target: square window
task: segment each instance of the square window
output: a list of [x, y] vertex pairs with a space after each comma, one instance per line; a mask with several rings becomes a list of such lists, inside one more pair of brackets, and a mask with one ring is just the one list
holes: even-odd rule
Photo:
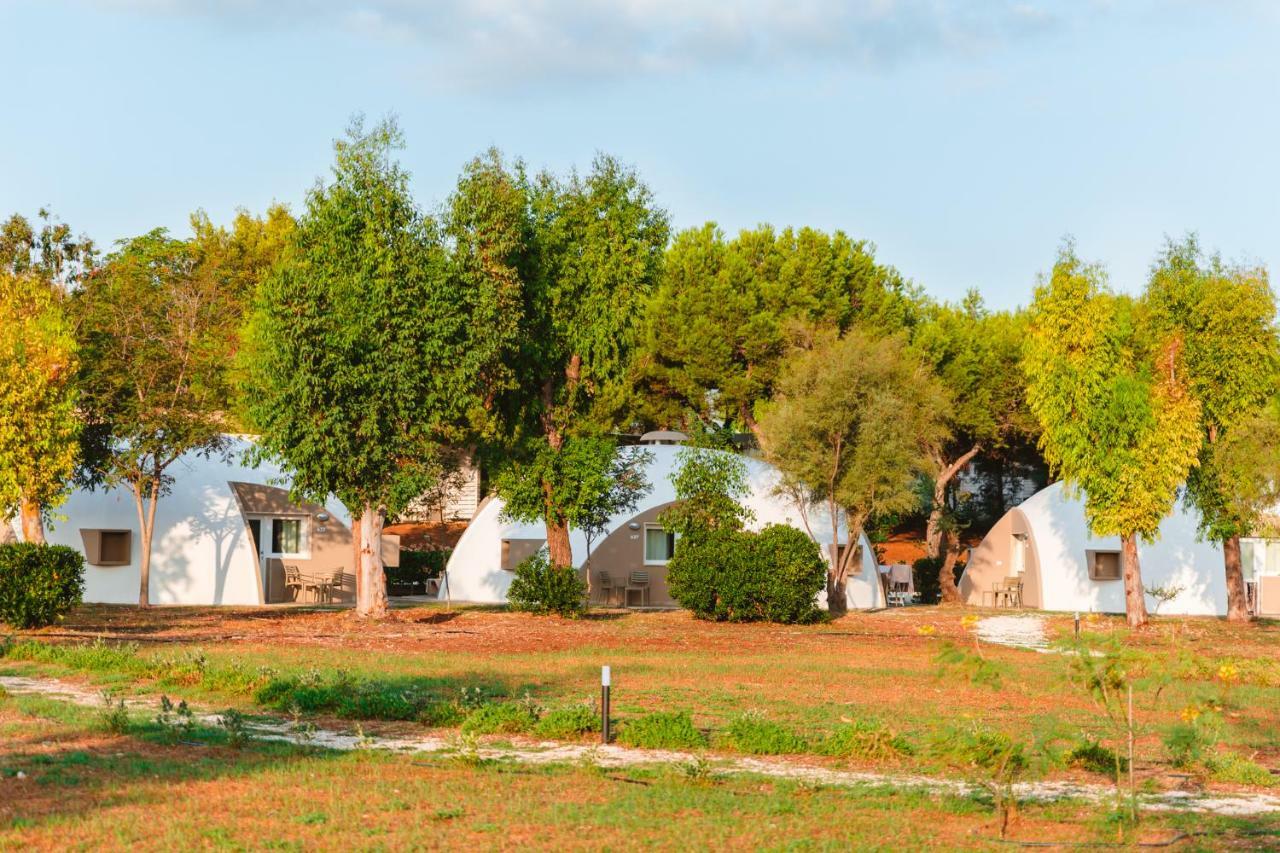
[[671, 558], [674, 552], [675, 534], [667, 531], [658, 526], [649, 525], [645, 527], [644, 544], [644, 564], [649, 565], [661, 565], [667, 563]]
[[302, 532], [302, 520], [278, 518], [273, 520], [272, 527], [272, 553], [282, 555], [297, 555], [303, 552]]
[[1086, 555], [1089, 577], [1093, 580], [1105, 581], [1118, 580], [1122, 575], [1120, 551], [1087, 550]]

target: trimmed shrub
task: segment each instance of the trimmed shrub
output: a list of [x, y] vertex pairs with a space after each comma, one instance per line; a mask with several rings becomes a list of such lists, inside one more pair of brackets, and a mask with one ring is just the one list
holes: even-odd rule
[[704, 734], [696, 728], [687, 712], [657, 712], [645, 716], [627, 720], [621, 725], [617, 739], [622, 744], [635, 747], [657, 749], [699, 748], [707, 746], [707, 740]]
[[532, 730], [538, 721], [537, 711], [530, 703], [518, 702], [485, 703], [472, 711], [462, 723], [461, 729], [464, 734], [521, 733]]
[[694, 529], [682, 538], [667, 568], [668, 589], [673, 598], [700, 618], [722, 621], [768, 621], [791, 623], [812, 621], [820, 616], [813, 601], [825, 583], [826, 565], [817, 544], [802, 532], [787, 525], [769, 525], [758, 533], [728, 529]]
[[587, 590], [586, 583], [574, 568], [551, 565], [547, 552], [543, 550], [522, 561], [516, 568], [508, 594], [508, 600], [512, 609], [539, 614], [552, 613], [567, 617], [577, 617], [585, 611]]
[[72, 548], [28, 543], [14, 543], [0, 546], [0, 620], [18, 628], [36, 628], [46, 626], [58, 621], [82, 600], [84, 581], [84, 558]]
[[764, 719], [760, 714], [748, 712], [734, 719], [719, 737], [727, 745], [738, 751], [750, 754], [765, 755], [796, 754], [806, 751], [808, 745], [804, 738], [780, 724]]
[[587, 705], [575, 705], [549, 711], [539, 721], [533, 732], [540, 737], [551, 739], [569, 739], [588, 733], [601, 731], [600, 712]]

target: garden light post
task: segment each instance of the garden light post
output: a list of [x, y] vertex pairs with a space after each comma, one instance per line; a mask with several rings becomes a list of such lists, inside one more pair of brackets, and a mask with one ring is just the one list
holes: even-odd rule
[[608, 744], [610, 740], [610, 704], [611, 670], [609, 665], [603, 665], [601, 671], [601, 685], [602, 743]]
[[1074, 615], [1074, 629], [1075, 637], [1078, 641], [1080, 634], [1080, 614], [1077, 610]]

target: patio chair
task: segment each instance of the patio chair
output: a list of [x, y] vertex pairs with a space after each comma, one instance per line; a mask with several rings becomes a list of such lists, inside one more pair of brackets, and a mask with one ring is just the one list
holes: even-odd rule
[[323, 593], [326, 601], [332, 603], [335, 599], [336, 595], [340, 594], [344, 586], [344, 572], [341, 568], [333, 572], [330, 578], [325, 581]]
[[640, 594], [641, 606], [647, 606], [649, 599], [649, 573], [645, 571], [635, 571], [630, 573], [628, 582], [623, 591], [623, 605], [630, 607], [630, 593], [634, 591]]
[[1017, 577], [1009, 577], [1006, 582], [1006, 598], [1008, 602], [1008, 606], [1012, 608], [1022, 606], [1022, 596], [1023, 582], [1021, 578]]
[[284, 566], [285, 586], [286, 594], [292, 593], [291, 599], [297, 601], [301, 595], [303, 587], [303, 582], [300, 570], [296, 565], [287, 564]]
[[598, 586], [604, 604], [610, 605], [614, 596], [620, 587], [615, 586], [608, 572], [597, 572]]

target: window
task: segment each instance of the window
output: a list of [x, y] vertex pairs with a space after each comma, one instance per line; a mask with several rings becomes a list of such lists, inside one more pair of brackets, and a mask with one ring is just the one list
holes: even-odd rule
[[670, 560], [674, 552], [675, 534], [668, 532], [656, 525], [646, 525], [644, 533], [644, 564], [649, 565], [664, 565]]
[[80, 533], [83, 541], [86, 561], [89, 565], [102, 566], [125, 566], [131, 564], [131, 543], [132, 533], [128, 530], [112, 530], [82, 529]]
[[1086, 554], [1089, 576], [1092, 580], [1106, 581], [1119, 579], [1122, 577], [1120, 551], [1087, 550]]
[[130, 562], [130, 549], [131, 531], [102, 531], [100, 535], [99, 560], [100, 564], [126, 564]]
[[279, 555], [298, 555], [303, 553], [303, 520], [296, 518], [277, 518], [272, 520], [272, 553]]

